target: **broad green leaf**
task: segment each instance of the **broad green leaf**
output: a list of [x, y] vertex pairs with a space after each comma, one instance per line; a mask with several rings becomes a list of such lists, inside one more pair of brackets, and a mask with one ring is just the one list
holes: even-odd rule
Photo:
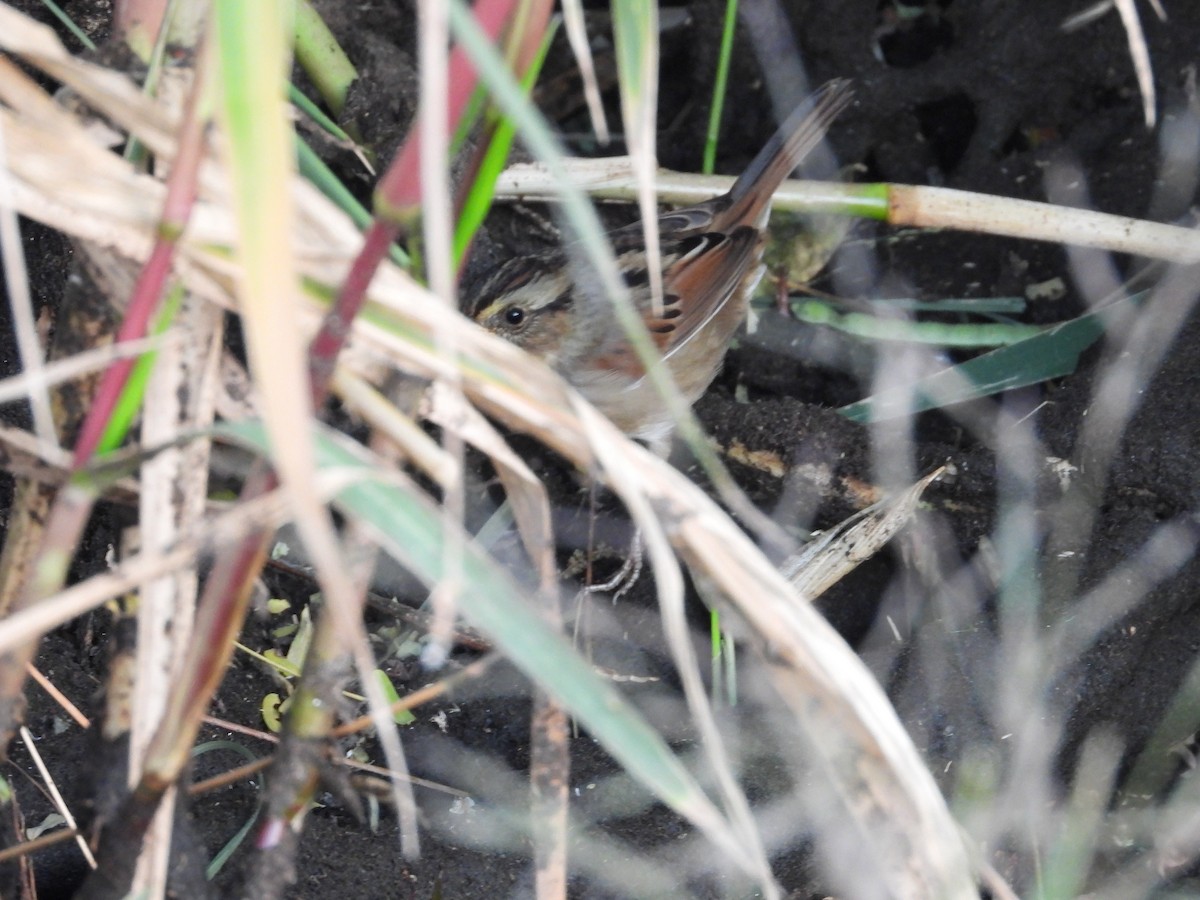
[[1131, 303], [1136, 301], [1135, 296], [1055, 326], [1051, 326], [1026, 339], [981, 355], [961, 364], [938, 372], [913, 384], [900, 386], [838, 409], [844, 416], [858, 422], [871, 422], [924, 411], [974, 399], [1068, 375], [1076, 370], [1080, 355], [1102, 335], [1107, 325]]
[[[485, 633], [515, 666], [560, 702], [630, 773], [680, 814], [711, 819], [712, 804], [663, 739], [610, 683], [600, 678], [563, 635], [551, 628], [532, 607], [511, 577], [470, 540], [463, 543], [459, 607], [466, 619]], [[345, 514], [370, 528], [381, 547], [430, 586], [446, 577], [444, 545], [447, 521], [434, 503], [417, 489], [400, 487], [392, 474], [382, 478], [376, 463], [361, 447], [322, 426], [315, 433], [315, 452], [319, 470], [335, 470], [346, 476], [360, 476], [335, 494], [334, 503]], [[259, 421], [223, 425], [217, 431], [262, 453], [267, 449], [266, 432]]]

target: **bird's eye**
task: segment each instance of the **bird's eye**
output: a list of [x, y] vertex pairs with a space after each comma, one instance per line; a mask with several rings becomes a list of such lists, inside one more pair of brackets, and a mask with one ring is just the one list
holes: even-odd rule
[[504, 311], [503, 317], [506, 324], [513, 327], [520, 326], [526, 320], [526, 311], [522, 308], [517, 306], [513, 306]]

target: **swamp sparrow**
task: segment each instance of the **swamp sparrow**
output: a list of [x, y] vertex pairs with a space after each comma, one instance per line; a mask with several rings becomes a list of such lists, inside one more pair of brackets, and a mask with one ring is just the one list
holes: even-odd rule
[[[754, 159], [728, 193], [707, 202], [661, 215], [658, 219], [662, 267], [663, 303], [657, 314], [653, 308], [646, 261], [643, 223], [634, 223], [609, 234], [618, 265], [633, 302], [682, 395], [690, 405], [700, 397], [719, 371], [728, 347], [746, 315], [748, 301], [762, 275], [764, 233], [773, 192], [820, 141], [831, 123], [850, 101], [849, 81], [837, 80], [826, 84], [796, 110]], [[480, 324], [547, 362], [625, 433], [661, 447], [672, 432], [673, 420], [617, 319], [611, 303], [568, 250], [513, 258], [487, 280], [469, 313]]]

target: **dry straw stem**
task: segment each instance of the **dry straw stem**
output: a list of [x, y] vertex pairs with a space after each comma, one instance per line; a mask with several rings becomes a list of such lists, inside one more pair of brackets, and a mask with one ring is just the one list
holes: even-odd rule
[[45, 764], [37, 747], [37, 743], [27, 727], [21, 726], [19, 733], [39, 773], [55, 807], [63, 818], [68, 830], [75, 833], [75, 841], [90, 868], [95, 869], [97, 865], [96, 861], [85, 839], [78, 831], [76, 820], [61, 794], [53, 777]]
[[[1153, 128], [1157, 120], [1157, 101], [1150, 56], [1135, 0], [1100, 0], [1065, 19], [1061, 25], [1062, 31], [1069, 32], [1088, 26], [1116, 7], [1126, 33], [1130, 55], [1142, 98], [1144, 118], [1147, 128]], [[1153, 9], [1159, 20], [1165, 22], [1167, 18], [1165, 10], [1159, 0], [1149, 0], [1149, 4]]]
[[28, 370], [0, 381], [0, 404], [13, 402], [25, 398], [38, 381], [49, 387], [76, 379], [107, 367], [117, 360], [133, 358], [155, 350], [172, 351], [180, 339], [180, 335], [173, 333], [166, 335], [149, 337], [116, 344], [109, 344], [68, 357], [50, 362], [40, 369], [36, 380]]
[[[74, 469], [70, 454], [57, 445], [45, 445], [29, 432], [17, 428], [0, 427], [0, 468], [14, 475], [51, 485], [64, 485], [69, 479]], [[116, 501], [130, 503], [135, 502], [141, 488], [135, 479], [123, 478], [106, 485], [106, 496]]]
[[48, 444], [57, 443], [57, 436], [48, 383], [45, 376], [44, 353], [35, 320], [34, 307], [30, 294], [18, 216], [8, 199], [10, 189], [8, 184], [4, 133], [0, 132], [0, 188], [0, 259], [4, 259], [3, 276], [12, 316], [12, 323], [24, 373], [31, 381], [26, 396], [29, 402], [35, 431], [41, 441]]
[[[167, 448], [143, 462], [140, 473], [137, 540], [143, 552], [166, 552], [182, 534], [201, 528], [205, 516], [211, 444], [207, 437], [197, 437], [214, 423], [224, 331], [223, 312], [198, 298], [185, 297], [173, 322], [181, 339], [169, 343], [156, 357], [142, 406], [141, 440], [144, 444]], [[147, 750], [169, 705], [172, 690], [191, 645], [199, 580], [196, 567], [184, 567], [143, 587], [139, 593], [135, 687], [131, 700], [129, 773], [131, 786], [143, 775]], [[161, 307], [168, 292], [175, 234], [186, 222], [194, 197], [194, 179], [204, 151], [204, 97], [211, 84], [208, 48], [202, 48], [196, 70], [169, 69], [158, 81], [159, 97], [179, 97], [184, 117], [180, 134], [181, 151], [171, 171], [156, 244], [150, 263], [135, 274], [130, 264], [129, 306], [120, 332], [129, 337], [149, 328], [150, 311]], [[132, 889], [156, 895], [166, 890], [176, 794], [169, 790], [145, 836]], [[103, 386], [129, 380], [133, 362], [109, 369], [96, 393], [97, 406], [115, 392]], [[102, 437], [106, 428], [94, 408], [76, 444], [76, 460], [86, 450], [89, 430]], [[141, 310], [141, 327], [133, 311]]]
[[[1200, 261], [1200, 233], [1181, 227], [1087, 210], [942, 188], [886, 184], [887, 222], [892, 225], [956, 229], [1014, 237], [1063, 243], [1186, 263]], [[636, 185], [627, 156], [563, 161], [572, 183], [599, 199], [630, 200], [636, 198]], [[862, 199], [862, 186], [858, 185], [788, 180], [776, 191], [774, 209], [840, 213]], [[691, 205], [727, 192], [734, 180], [730, 177], [682, 174], [661, 170], [656, 181], [660, 202]], [[512, 165], [497, 181], [497, 197], [524, 200], [553, 200], [556, 195], [556, 182], [541, 163]]]
[[603, 146], [608, 144], [610, 139], [608, 125], [601, 98], [591, 47], [587, 37], [585, 20], [581, 0], [564, 0], [561, 4], [566, 33], [573, 53], [578, 63], [580, 76], [584, 89], [584, 94], [593, 130], [599, 143]]
[[276, 492], [246, 503], [207, 522], [202, 530], [183, 536], [166, 552], [138, 553], [123, 561], [109, 572], [95, 576], [63, 590], [40, 603], [0, 621], [0, 653], [7, 652], [37, 638], [75, 618], [91, 611], [112, 599], [137, 590], [157, 579], [166, 577], [196, 564], [203, 555], [232, 544], [250, 534], [265, 528], [277, 529], [286, 521], [284, 501]]
[[781, 571], [801, 596], [814, 600], [861, 564], [878, 553], [913, 516], [924, 490], [947, 470], [943, 465], [909, 488], [858, 513], [819, 536], [780, 566]]
[[547, 583], [547, 566], [553, 578], [553, 552], [549, 502], [542, 482], [504, 440], [487, 419], [465, 401], [461, 393], [449, 389], [443, 384], [434, 384], [428, 396], [428, 419], [488, 454], [504, 487], [526, 551], [538, 567], [542, 585]]
[[[1114, 4], [1117, 9], [1127, 36], [1131, 57], [1143, 102], [1144, 117], [1147, 128], [1153, 128], [1157, 121], [1156, 95], [1150, 56], [1144, 33], [1134, 0], [1114, 0]], [[1160, 19], [1165, 20], [1166, 16], [1161, 6], [1155, 2], [1156, 11]]]
[[[278, 825], [290, 837], [286, 825], [299, 826], [307, 790], [281, 776], [289, 764], [299, 763], [310, 770], [302, 782], [316, 782], [315, 766], [310, 759], [309, 741], [327, 737], [335, 714], [325, 694], [339, 655], [345, 650], [353, 661], [370, 706], [380, 717], [379, 738], [391, 768], [404, 769], [404, 759], [397, 735], [382, 716], [387, 702], [373, 675], [374, 663], [361, 615], [362, 592], [352, 576], [326, 498], [317, 495], [316, 442], [304, 439], [328, 381], [310, 367], [310, 338], [292, 312], [301, 277], [291, 233], [298, 203], [291, 188], [296, 181], [293, 135], [284, 96], [291, 62], [287, 36], [293, 32], [292, 5], [284, 0], [262, 0], [244, 6], [236, 0], [215, 0], [211, 10], [222, 142], [219, 159], [226, 163], [236, 221], [234, 294], [238, 302], [249, 361], [262, 399], [261, 413], [269, 439], [272, 470], [291, 500], [295, 526], [313, 563], [326, 602], [287, 719], [287, 733], [299, 740], [285, 742], [274, 784], [288, 787], [268, 794], [264, 835]], [[156, 773], [175, 780], [182, 769], [184, 745], [194, 739], [202, 705], [180, 692], [170, 710], [181, 724], [173, 732], [168, 723], [156, 733], [140, 788]], [[420, 854], [415, 805], [404, 785], [393, 781], [403, 851], [409, 858]], [[269, 847], [265, 837], [248, 882], [252, 885], [277, 865], [272, 851], [290, 846], [289, 839]], [[182, 680], [201, 682], [210, 659], [192, 650], [182, 666]], [[245, 553], [261, 565], [268, 535], [253, 538], [224, 564]], [[254, 475], [244, 489], [244, 497], [255, 494]], [[244, 600], [232, 617], [238, 622], [245, 614]]]
[[[781, 694], [804, 722], [875, 858], [880, 859], [893, 894], [911, 897], [976, 897], [962, 841], [933, 781], [878, 684], [840, 637], [808, 604], [798, 602], [790, 586], [725, 514], [683, 475], [619, 433], [545, 366], [477, 327], [424, 292], [400, 271], [386, 263], [373, 280], [369, 314], [355, 325], [354, 344], [346, 364], [364, 371], [381, 362], [425, 378], [458, 378], [467, 397], [484, 412], [514, 428], [533, 433], [584, 470], [600, 475], [640, 514], [643, 532], [662, 534], [709, 589], [719, 592], [760, 637]], [[11, 66], [0, 80], [0, 95], [10, 107], [3, 112], [17, 207], [24, 214], [141, 260], [149, 251], [163, 195], [161, 183], [136, 173], [92, 139], [82, 122], [55, 108], [44, 94], [12, 89]], [[69, 57], [49, 32], [0, 5], [0, 44], [80, 91], [101, 112], [132, 131], [158, 155], [171, 158], [177, 117], [141, 95], [125, 79]], [[211, 159], [201, 172], [201, 199], [181, 245], [177, 273], [195, 293], [224, 307], [236, 306], [229, 289], [237, 270], [222, 248], [236, 244], [224, 173]], [[360, 243], [357, 229], [317, 191], [297, 181], [290, 187], [295, 208], [291, 248], [303, 276], [326, 285], [339, 283]], [[79, 600], [60, 606], [68, 591], [41, 608], [0, 626], [0, 642], [40, 632], [89, 607]], [[291, 301], [297, 317], [311, 333], [323, 309], [298, 287]], [[728, 850], [746, 845], [710, 821], [700, 826]], [[437, 352], [435, 334], [449, 334], [460, 355], [449, 360]], [[658, 553], [656, 579], [673, 578]]]

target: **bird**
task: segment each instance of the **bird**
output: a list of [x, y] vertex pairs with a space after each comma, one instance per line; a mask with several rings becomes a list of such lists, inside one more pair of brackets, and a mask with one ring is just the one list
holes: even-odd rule
[[[662, 304], [653, 303], [643, 223], [638, 221], [608, 234], [616, 262], [633, 303], [677, 388], [690, 407], [700, 398], [719, 372], [728, 348], [747, 314], [749, 300], [763, 274], [763, 249], [772, 196], [781, 183], [821, 141], [831, 124], [853, 99], [849, 80], [839, 78], [822, 86], [791, 114], [726, 193], [700, 204], [663, 213], [657, 219], [662, 272]], [[546, 362], [626, 434], [653, 447], [669, 446], [675, 420], [618, 320], [611, 299], [604, 294], [575, 247], [565, 246], [542, 253], [513, 257], [486, 278], [467, 308], [475, 322]]]

